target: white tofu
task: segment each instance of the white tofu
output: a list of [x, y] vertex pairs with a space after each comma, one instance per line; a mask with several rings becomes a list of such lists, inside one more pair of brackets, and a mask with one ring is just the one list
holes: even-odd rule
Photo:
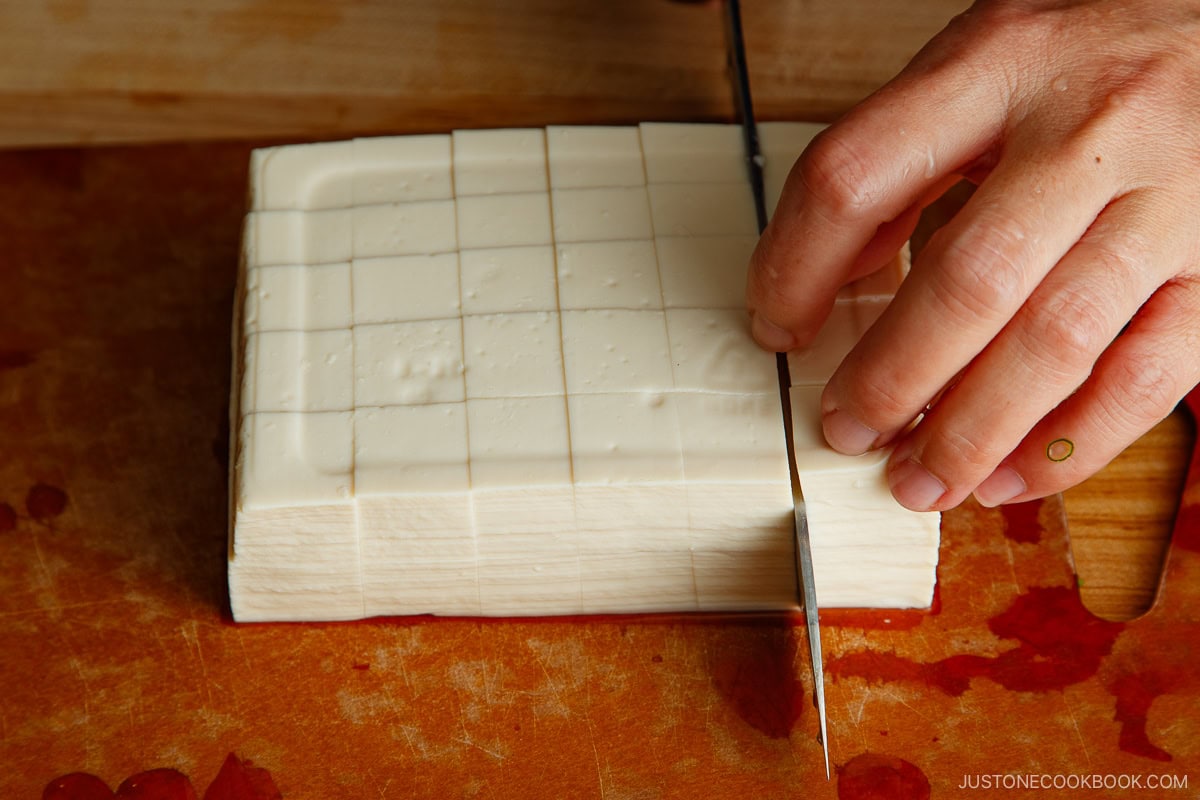
[[[689, 528], [691, 513], [688, 503], [688, 487], [675, 478], [676, 463], [665, 456], [659, 464], [665, 468], [652, 473], [653, 465], [643, 464], [637, 467], [639, 473], [670, 477], [666, 479], [635, 477], [633, 472], [615, 470], [597, 474], [595, 480], [578, 479], [574, 488], [576, 504], [576, 517], [579, 530], [586, 534], [618, 531], [638, 534], [650, 531], [670, 531], [670, 538], [658, 537], [657, 541], [668, 541], [675, 546], [685, 546], [686, 538], [677, 534]], [[666, 430], [658, 434], [658, 441], [644, 443], [641, 447], [647, 452], [669, 453], [676, 442]], [[618, 396], [615, 401], [603, 405], [597, 397], [587, 399], [610, 408], [622, 401]], [[636, 404], [640, 398], [631, 398]]]
[[793, 386], [810, 385], [824, 385], [860, 338], [882, 313], [886, 307], [888, 301], [872, 299], [852, 302], [840, 301], [835, 303], [824, 325], [812, 343], [806, 347], [788, 352], [789, 374]]
[[353, 332], [355, 356], [354, 371], [355, 402], [358, 407], [459, 402], [465, 399], [462, 330], [460, 320], [433, 320], [355, 327]]
[[424, 135], [362, 138], [353, 141], [354, 168], [352, 190], [354, 204], [358, 206], [433, 200], [448, 200], [454, 197], [451, 181], [451, 156], [450, 137], [445, 135]]
[[463, 319], [466, 391], [469, 398], [519, 397], [563, 394], [562, 350], [558, 314], [547, 312], [474, 316]]
[[594, 188], [598, 187], [641, 186], [646, 184], [639, 130], [632, 127], [577, 126], [550, 126], [546, 132], [550, 181], [552, 189]]
[[693, 558], [698, 607], [707, 611], [724, 611], [733, 609], [770, 610], [795, 605], [795, 585], [792, 498], [785, 465], [783, 476], [769, 482], [725, 483], [690, 483], [688, 496], [693, 541], [703, 545], [695, 548]]
[[275, 507], [321, 506], [345, 502], [352, 497], [353, 432], [351, 412], [297, 413], [261, 413], [248, 414], [243, 422], [245, 436], [240, 465], [240, 487], [236, 505], [238, 509], [263, 509]]
[[461, 312], [458, 253], [451, 252], [438, 254], [355, 259], [352, 266], [354, 307], [353, 321], [355, 325], [437, 319], [457, 318]]
[[704, 310], [694, 309], [668, 309], [665, 313], [668, 331], [671, 360], [674, 366], [674, 387], [681, 390], [710, 392], [755, 393], [778, 393], [779, 382], [775, 356], [762, 350], [754, 341], [750, 333], [748, 317], [744, 311], [725, 309]]
[[[233, 614], [240, 621], [319, 621], [359, 619], [365, 615], [364, 596], [359, 557], [359, 545], [354, 502], [346, 501], [335, 504], [296, 506], [266, 509], [238, 509], [235, 514], [236, 527], [240, 534], [229, 567], [230, 600]], [[311, 602], [314, 596], [322, 600], [318, 603]]]
[[429, 405], [413, 405], [358, 409], [354, 415], [355, 466], [355, 496], [382, 495], [419, 495], [441, 492], [464, 492], [470, 487], [466, 409], [464, 403], [444, 403]]
[[747, 185], [748, 171], [741, 127], [721, 124], [664, 123], [642, 123], [639, 127], [648, 183], [735, 183]]
[[554, 239], [558, 243], [615, 240], [644, 240], [653, 238], [654, 234], [645, 188], [640, 187], [621, 187], [617, 188], [557, 189], [552, 192]]
[[763, 157], [764, 196], [768, 217], [773, 215], [786, 180], [794, 164], [807, 146], [825, 126], [813, 123], [767, 122], [758, 124], [760, 152]]
[[648, 190], [655, 234], [659, 237], [674, 236], [757, 236], [758, 227], [752, 192], [746, 183], [710, 183], [706, 184], [665, 184], [649, 185]]
[[549, 245], [552, 241], [550, 218], [549, 195], [544, 192], [462, 197], [457, 199], [458, 236], [460, 247], [474, 249], [535, 245]]
[[354, 141], [341, 141], [300, 145], [291, 145], [255, 150], [252, 156], [251, 170], [255, 178], [251, 184], [250, 206], [252, 210], [314, 210], [349, 207], [352, 203], [352, 184], [354, 157]]
[[680, 393], [674, 397], [679, 419], [684, 473], [688, 482], [709, 481], [719, 483], [734, 481], [788, 481], [787, 453], [779, 395], [777, 390], [772, 393], [736, 395], [716, 395], [704, 393]]
[[579, 537], [582, 614], [618, 614], [656, 612], [690, 612], [698, 609], [694, 581], [689, 529], [685, 526], [674, 529], [622, 529], [582, 532]]
[[476, 616], [483, 612], [480, 598], [476, 538], [472, 530], [471, 495], [464, 492], [440, 492], [427, 494], [367, 496], [357, 501], [365, 616], [421, 614], [430, 612], [429, 596], [438, 596], [438, 614]]
[[511, 247], [476, 250], [464, 249], [459, 253], [462, 288], [462, 312], [468, 315], [511, 312], [554, 311], [558, 308], [555, 286], [555, 255], [552, 246]]
[[266, 211], [253, 213], [255, 244], [251, 266], [294, 265], [311, 265], [346, 262], [351, 259], [353, 251], [353, 239], [350, 209], [311, 212], [291, 211]]
[[453, 164], [455, 195], [460, 198], [472, 195], [508, 194], [548, 191], [546, 142], [544, 130], [540, 129], [458, 130], [453, 132]]
[[673, 388], [670, 354], [663, 311], [600, 310], [596, 311], [562, 311], [563, 354], [567, 392], [572, 395], [632, 391], [664, 392]]
[[[693, 558], [699, 610], [713, 612], [736, 610], [749, 611], [772, 611], [795, 603], [795, 567], [792, 553], [779, 546], [755, 551], [752, 542], [739, 538], [732, 541], [728, 549], [722, 550], [714, 549], [696, 553]], [[780, 539], [784, 531], [780, 530], [772, 539]]]
[[281, 266], [261, 267], [250, 272], [246, 288], [245, 305], [247, 323], [252, 330], [265, 331], [300, 330], [323, 330], [349, 328], [351, 324], [351, 293], [350, 264], [341, 263], [304, 266]]
[[353, 259], [452, 252], [458, 249], [455, 218], [455, 201], [448, 200], [429, 201], [362, 206], [353, 208]]
[[[235, 443], [230, 571], [231, 604], [238, 620], [341, 619], [397, 614], [504, 615], [791, 609], [795, 603], [792, 499], [774, 357], [753, 344], [742, 304], [747, 264], [757, 238], [736, 126], [647, 125], [621, 128], [457, 132], [452, 136], [394, 137], [255, 153], [235, 308]], [[928, 605], [937, 564], [938, 516], [901, 510], [886, 489], [886, 450], [849, 458], [827, 447], [821, 429], [820, 392], [838, 363], [883, 310], [906, 271], [903, 253], [893, 266], [845, 288], [814, 349], [791, 354], [794, 444], [806, 501], [821, 605]], [[763, 126], [768, 170], [797, 154], [807, 129]]]
[[473, 492], [474, 527], [477, 532], [479, 591], [482, 606], [491, 614], [509, 615], [582, 613], [580, 571], [579, 536], [576, 529], [573, 491], [568, 480], [555, 486], [525, 486], [520, 488], [484, 489]]
[[[540, 502], [542, 489], [529, 487], [552, 487], [559, 493], [571, 494], [571, 449], [566, 420], [566, 397], [560, 395], [552, 397], [509, 397], [468, 399], [467, 404], [467, 425], [470, 443], [470, 480], [476, 489], [504, 488], [516, 492], [529, 501], [529, 505], [511, 505], [510, 512], [526, 531], [528, 511]], [[574, 499], [572, 499], [570, 529], [574, 529]]]
[[[849, 472], [812, 468], [806, 463], [800, 472], [810, 529], [829, 532], [811, 547], [819, 606], [857, 606], [880, 603], [898, 607], [920, 607], [930, 605], [935, 579], [939, 538], [939, 515], [898, 508], [889, 490], [885, 476], [886, 459], [876, 459]], [[874, 586], [865, 586], [853, 577], [869, 571]], [[905, 561], [896, 563], [901, 552]]]
[[[641, 392], [636, 393], [568, 395], [568, 403], [572, 456], [576, 481], [580, 484], [598, 484], [660, 482], [682, 484], [682, 450], [674, 398], [666, 394]], [[601, 513], [628, 522], [635, 513], [615, 513], [614, 506], [619, 500], [609, 496]], [[599, 524], [585, 522], [584, 498], [578, 497], [582, 526]], [[635, 490], [621, 493], [625, 498], [637, 495]], [[659, 505], [656, 513], [661, 516], [663, 509]]]
[[634, 241], [577, 242], [559, 245], [557, 261], [558, 289], [560, 308], [573, 310], [614, 308], [633, 309], [662, 309], [663, 303], [654, 242], [649, 240]]
[[655, 239], [664, 305], [668, 308], [726, 308], [744, 310], [749, 261], [758, 239], [753, 236], [727, 236], [695, 237], [663, 236]]
[[247, 346], [255, 351], [256, 371], [255, 380], [256, 392], [248, 412], [271, 411], [350, 411], [354, 406], [352, 374], [354, 361], [352, 338], [349, 330], [311, 332], [301, 331], [268, 331], [247, 336]]
[[[257, 339], [252, 328], [247, 327], [242, 333], [241, 337], [235, 337], [233, 348], [234, 363], [231, 396], [231, 426], [236, 432], [239, 421], [246, 415], [254, 413], [257, 396]], [[233, 473], [237, 471], [236, 452], [234, 458]], [[246, 427], [242, 426], [241, 434], [246, 433]]]

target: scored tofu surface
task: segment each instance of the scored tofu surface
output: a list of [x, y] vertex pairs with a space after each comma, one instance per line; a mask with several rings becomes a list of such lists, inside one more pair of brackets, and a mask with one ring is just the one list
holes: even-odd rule
[[[235, 328], [230, 589], [237, 620], [317, 620], [405, 614], [524, 615], [791, 608], [795, 606], [791, 495], [774, 356], [758, 349], [749, 334], [743, 299], [747, 263], [757, 238], [754, 209], [737, 126], [649, 123], [636, 127], [559, 127], [381, 138], [264, 149], [254, 152]], [[819, 603], [826, 606], [924, 607], [932, 600], [938, 544], [938, 515], [907, 512], [892, 501], [883, 477], [884, 452], [852, 459], [827, 449], [820, 434], [818, 395], [834, 368], [886, 305], [904, 274], [901, 262], [843, 291], [815, 346], [789, 355], [797, 458], [811, 527]], [[819, 128], [794, 122], [761, 125], [768, 204], [773, 208], [791, 163]]]

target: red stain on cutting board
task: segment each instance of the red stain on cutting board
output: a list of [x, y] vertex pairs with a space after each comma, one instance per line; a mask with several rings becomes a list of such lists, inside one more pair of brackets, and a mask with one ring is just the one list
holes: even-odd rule
[[[69, 499], [65, 491], [49, 484], [37, 483], [28, 490], [24, 505], [29, 518], [42, 523], [46, 523], [62, 514], [68, 505]], [[0, 533], [15, 530], [20, 519], [18, 512], [9, 502], [0, 502]]]
[[71, 773], [52, 780], [44, 789], [42, 795], [42, 800], [111, 800], [113, 792], [105, 782], [96, 776], [86, 773]]
[[743, 721], [772, 739], [781, 739], [789, 736], [802, 715], [807, 698], [804, 686], [797, 677], [798, 671], [796, 628], [786, 618], [775, 625], [761, 625], [747, 637], [738, 650], [725, 654], [713, 665], [714, 685]]
[[870, 752], [866, 752], [855, 757], [838, 769], [837, 782], [837, 792], [839, 800], [928, 800], [931, 795], [931, 787], [928, 778], [917, 766], [903, 759]]
[[1038, 523], [1038, 516], [1043, 504], [1043, 500], [1035, 500], [1029, 502], [1006, 505], [1000, 507], [1004, 525], [1003, 531], [1005, 536], [1013, 542], [1035, 544], [1041, 539], [1042, 528]]
[[1188, 405], [1197, 424], [1197, 438], [1189, 468], [1187, 483], [1177, 516], [1173, 544], [1189, 552], [1200, 553], [1200, 387], [1192, 391], [1186, 399]]
[[19, 369], [30, 365], [34, 362], [35, 358], [34, 354], [28, 351], [16, 350], [0, 350], [0, 371]]
[[15, 529], [17, 524], [17, 514], [14, 508], [8, 502], [0, 503], [0, 532], [7, 532]]
[[67, 494], [61, 488], [40, 483], [32, 486], [26, 497], [25, 505], [29, 514], [33, 519], [44, 522], [61, 515], [67, 506], [68, 500]]
[[241, 761], [231, 752], [227, 757], [217, 777], [205, 792], [204, 800], [279, 800], [282, 796], [276, 787], [269, 772], [265, 768], [254, 767], [250, 761]]
[[1048, 691], [1079, 683], [1095, 675], [1103, 658], [1109, 654], [1124, 624], [1097, 619], [1084, 608], [1076, 591], [1065, 587], [1038, 587], [1021, 594], [1007, 610], [988, 621], [988, 628], [1001, 639], [1018, 641], [1018, 646], [993, 657], [966, 654], [950, 656], [933, 662], [921, 663], [885, 652], [863, 651], [833, 658], [828, 665], [828, 672], [835, 677], [855, 676], [877, 681], [901, 679], [919, 681], [952, 696], [963, 695], [974, 678], [986, 678], [1015, 691]]
[[[124, 780], [114, 793], [102, 779], [90, 774], [77, 772], [64, 775], [50, 782], [43, 791], [42, 800], [158, 800], [197, 800], [197, 794], [189, 778], [179, 771], [168, 768], [158, 768], [139, 773]], [[235, 754], [229, 753], [220, 771], [203, 795], [203, 800], [281, 800], [281, 795], [267, 770], [253, 766], [252, 762], [239, 759]]]

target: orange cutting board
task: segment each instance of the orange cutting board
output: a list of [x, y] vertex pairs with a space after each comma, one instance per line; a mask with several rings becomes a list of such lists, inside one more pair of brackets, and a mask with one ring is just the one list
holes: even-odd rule
[[1200, 788], [1200, 683], [1194, 666], [1200, 633], [1200, 466], [1194, 459], [1157, 606], [1130, 624], [1101, 621], [1079, 602], [1059, 499], [991, 512], [969, 504], [945, 516], [937, 603], [931, 611], [827, 611], [823, 613], [833, 781], [825, 782], [802, 625], [792, 618], [693, 617], [499, 621], [402, 619], [319, 625], [234, 625], [228, 617], [224, 582], [230, 316], [248, 148], [239, 144], [151, 148], [1, 154], [0, 162], [0, 442], [0, 795], [12, 798], [100, 798], [123, 782], [121, 797], [183, 797], [300, 798], [589, 797], [612, 798], [812, 797], [869, 798], [947, 796], [978, 775], [1169, 775], [1190, 781], [1188, 791], [1138, 792], [1137, 797], [1194, 796]]

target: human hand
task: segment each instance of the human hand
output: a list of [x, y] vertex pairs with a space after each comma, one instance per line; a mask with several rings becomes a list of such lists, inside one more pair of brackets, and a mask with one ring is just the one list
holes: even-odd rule
[[1166, 415], [1200, 378], [1200, 2], [1196, 0], [981, 0], [931, 41], [899, 76], [820, 135], [794, 166], [776, 212], [752, 259], [747, 299], [757, 340], [770, 350], [806, 345], [826, 318], [839, 287], [880, 267], [912, 233], [921, 209], [965, 175], [980, 185], [965, 207], [930, 239], [890, 306], [833, 375], [822, 397], [823, 428], [831, 447], [853, 455], [894, 442], [887, 478], [898, 501], [913, 510], [948, 509], [974, 492], [984, 506], [1027, 500], [1063, 490], [1087, 478]]

